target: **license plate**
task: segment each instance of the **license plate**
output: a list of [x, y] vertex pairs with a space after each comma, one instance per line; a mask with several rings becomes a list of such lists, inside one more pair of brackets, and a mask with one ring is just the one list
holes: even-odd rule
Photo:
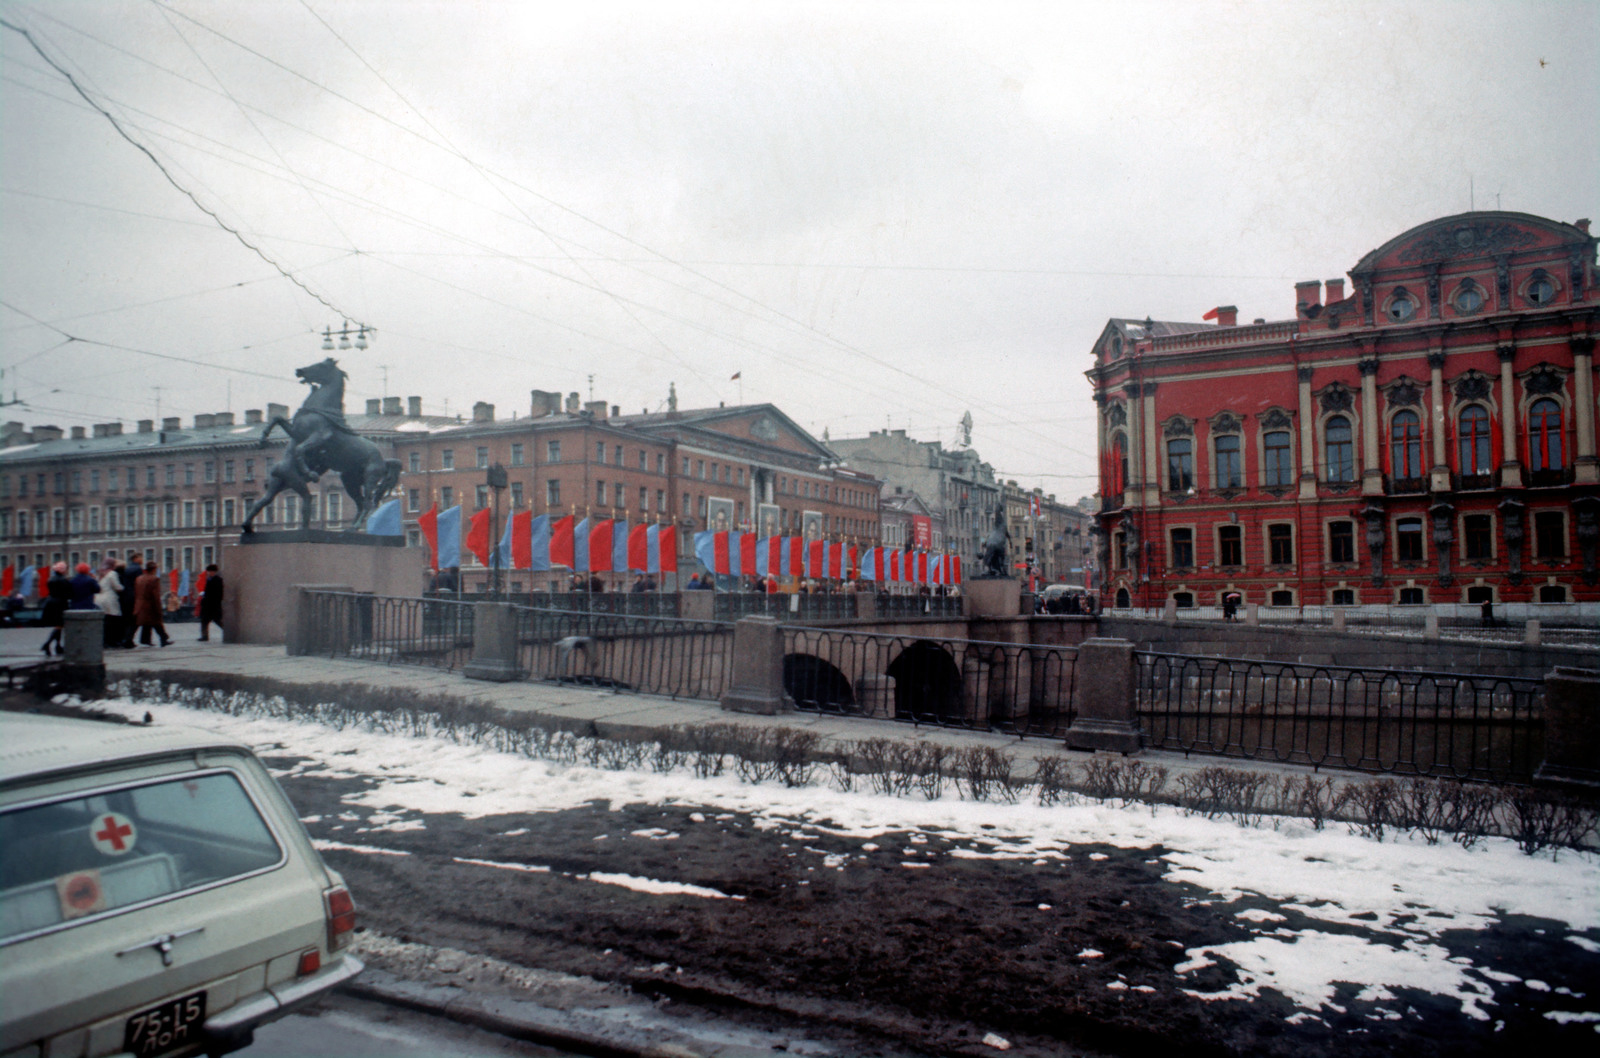
[[126, 1023], [123, 1050], [142, 1057], [154, 1055], [194, 1043], [198, 1038], [205, 1015], [206, 993], [201, 991], [157, 1006], [130, 1017]]

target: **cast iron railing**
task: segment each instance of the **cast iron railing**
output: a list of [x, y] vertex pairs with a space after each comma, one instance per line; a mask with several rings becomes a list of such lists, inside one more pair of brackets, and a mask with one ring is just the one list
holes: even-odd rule
[[358, 593], [321, 591], [309, 593], [311, 608], [309, 625], [303, 631], [305, 648], [312, 654], [394, 664], [413, 664], [449, 669], [461, 668], [471, 657], [474, 625], [472, 603], [451, 600], [380, 596]]
[[1503, 781], [1527, 781], [1543, 755], [1543, 682], [1535, 679], [1450, 673], [1365, 669], [1229, 658], [1137, 652], [1137, 708], [1149, 747], [1378, 772]]
[[973, 729], [995, 729], [1023, 736], [1062, 736], [1076, 714], [1073, 702], [1077, 650], [1066, 647], [874, 634], [859, 631], [789, 625], [783, 629], [783, 684], [798, 709]]
[[726, 622], [686, 620], [528, 607], [516, 607], [519, 664], [531, 679], [578, 683], [607, 689], [694, 699], [719, 700], [732, 683], [734, 624]]

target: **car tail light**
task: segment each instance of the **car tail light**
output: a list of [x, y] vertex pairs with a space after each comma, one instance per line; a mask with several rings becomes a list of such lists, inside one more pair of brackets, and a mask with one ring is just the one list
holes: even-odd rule
[[325, 891], [328, 928], [328, 944], [330, 951], [338, 950], [348, 945], [356, 923], [355, 904], [347, 889], [339, 886]]
[[297, 974], [302, 977], [316, 973], [321, 968], [320, 953], [317, 949], [313, 948], [302, 952], [299, 958], [297, 969]]

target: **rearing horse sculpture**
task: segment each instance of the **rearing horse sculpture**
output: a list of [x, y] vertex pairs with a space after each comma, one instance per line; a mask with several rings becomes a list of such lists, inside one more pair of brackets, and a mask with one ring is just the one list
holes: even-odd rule
[[398, 483], [401, 465], [397, 459], [385, 459], [377, 445], [351, 430], [344, 419], [343, 404], [345, 373], [331, 357], [295, 371], [298, 378], [311, 387], [311, 392], [291, 420], [276, 415], [264, 428], [260, 441], [264, 446], [275, 428], [281, 428], [290, 440], [281, 458], [270, 468], [266, 493], [250, 508], [243, 521], [243, 532], [252, 533], [254, 518], [287, 488], [297, 492], [302, 500], [301, 528], [310, 528], [311, 498], [307, 486], [328, 471], [338, 472], [345, 490], [355, 502], [356, 513], [345, 531], [362, 531], [369, 515]]

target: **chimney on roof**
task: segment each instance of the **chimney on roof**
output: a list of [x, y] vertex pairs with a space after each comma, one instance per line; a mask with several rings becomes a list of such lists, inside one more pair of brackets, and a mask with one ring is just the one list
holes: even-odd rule
[[596, 419], [605, 420], [607, 413], [607, 402], [603, 400], [586, 402], [583, 406], [584, 412]]
[[154, 431], [154, 425], [153, 420], [147, 419], [137, 420], [137, 433], [149, 433]]
[[420, 396], [409, 396], [407, 399], [407, 416], [411, 418], [418, 418], [422, 417], [422, 401]]
[[1326, 304], [1331, 305], [1344, 300], [1344, 280], [1343, 277], [1325, 280], [1325, 298]]
[[610, 416], [613, 418], [619, 417], [621, 413], [619, 405], [611, 405]]
[[6, 423], [0, 429], [0, 443], [7, 447], [25, 442], [27, 438], [27, 431], [23, 423], [19, 421], [11, 421]]
[[36, 443], [60, 439], [64, 432], [58, 427], [53, 425], [35, 426], [32, 432], [32, 440]]
[[1581, 218], [1574, 222], [1574, 226], [1587, 235], [1590, 230], [1590, 218]]
[[162, 428], [163, 432], [179, 432], [181, 429], [181, 419], [178, 417], [164, 417], [162, 421]]
[[289, 415], [289, 410], [287, 406], [283, 404], [269, 402], [266, 409], [266, 420], [269, 421], [275, 418], [280, 418], [288, 419]]
[[473, 423], [492, 423], [495, 419], [495, 410], [494, 405], [486, 402], [479, 401], [473, 405]]
[[71, 426], [71, 439], [76, 440], [81, 440], [85, 439], [86, 435], [85, 427], [79, 425]]
[[382, 414], [386, 416], [400, 416], [403, 414], [402, 405], [402, 399], [398, 396], [388, 396], [383, 398], [382, 403]]
[[259, 425], [263, 423], [263, 412], [259, 409], [247, 409], [245, 412], [245, 425]]
[[214, 414], [214, 427], [230, 427], [234, 426], [234, 416], [232, 412], [223, 412]]
[[1229, 305], [1216, 307], [1214, 311], [1217, 327], [1237, 327], [1238, 310], [1236, 306]]
[[368, 398], [366, 401], [366, 414], [370, 416], [377, 416], [382, 414], [382, 402], [381, 398]]
[[193, 429], [198, 430], [212, 428], [215, 424], [215, 416], [211, 414], [197, 413], [194, 418]]
[[565, 410], [567, 414], [577, 414], [580, 410], [580, 394], [574, 391], [568, 393], [565, 405]]
[[119, 421], [105, 424], [107, 437], [118, 437], [122, 435], [123, 431], [123, 424]]
[[537, 418], [558, 414], [561, 410], [561, 396], [559, 392], [546, 391], [535, 389], [530, 391], [530, 416]]
[[1321, 306], [1321, 281], [1302, 281], [1295, 284], [1296, 298], [1296, 314], [1298, 318], [1313, 314], [1307, 312], [1308, 308]]
[[103, 438], [109, 436], [109, 424], [104, 423], [93, 424], [92, 431], [93, 438]]

